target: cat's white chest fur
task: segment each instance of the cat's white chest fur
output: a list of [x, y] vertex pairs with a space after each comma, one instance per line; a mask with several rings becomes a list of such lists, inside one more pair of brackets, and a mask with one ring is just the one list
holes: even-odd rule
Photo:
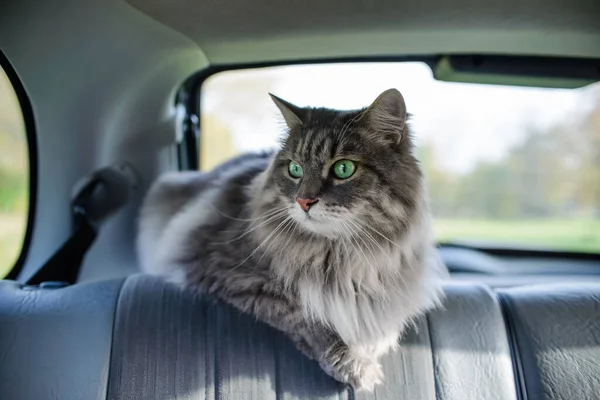
[[328, 286], [325, 282], [315, 282], [309, 279], [301, 279], [298, 283], [298, 292], [303, 309], [307, 317], [318, 320], [328, 325], [336, 331], [347, 344], [354, 344], [375, 343], [385, 339], [391, 335], [397, 337], [402, 327], [402, 322], [405, 316], [400, 308], [395, 315], [390, 315], [392, 307], [399, 307], [404, 293], [396, 286], [393, 291], [379, 280], [375, 271], [349, 267], [345, 271], [362, 271], [360, 278], [351, 273], [341, 274], [336, 277], [335, 285]]
[[378, 331], [381, 329], [376, 326], [369, 326], [368, 320], [371, 313], [371, 310], [360, 303], [356, 297], [350, 293], [350, 289], [332, 292], [323, 290], [323, 288], [313, 283], [305, 281], [301, 281], [298, 286], [298, 290], [303, 309], [307, 317], [318, 320], [331, 326], [342, 338], [346, 343], [354, 343], [366, 339], [366, 336], [372, 336], [373, 330]]
[[[337, 276], [335, 287], [329, 287], [323, 282], [315, 282], [309, 279], [301, 279], [297, 284], [298, 294], [306, 316], [326, 324], [338, 333], [344, 342], [354, 348], [361, 348], [369, 352], [382, 353], [394, 345], [411, 318], [430, 307], [437, 298], [440, 290], [439, 277], [439, 269], [421, 264], [429, 261], [427, 257], [418, 262], [408, 252], [396, 249], [371, 260], [372, 264], [366, 269], [364, 263], [340, 269], [348, 273]], [[400, 261], [390, 264], [390, 260], [411, 259], [410, 265], [402, 265]]]

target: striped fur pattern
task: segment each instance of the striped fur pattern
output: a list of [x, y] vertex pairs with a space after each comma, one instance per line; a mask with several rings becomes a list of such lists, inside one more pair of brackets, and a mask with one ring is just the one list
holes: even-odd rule
[[[139, 221], [138, 252], [143, 269], [181, 285], [213, 295], [286, 333], [307, 356], [317, 360], [325, 371], [335, 378], [358, 389], [370, 390], [384, 379], [378, 358], [395, 347], [400, 335], [413, 318], [440, 302], [441, 282], [446, 273], [439, 261], [434, 247], [421, 170], [414, 156], [404, 101], [399, 91], [391, 89], [380, 95], [370, 107], [361, 110], [343, 111], [321, 108], [300, 108], [274, 96], [288, 128], [279, 150], [273, 154], [247, 154], [229, 161], [209, 172], [168, 173], [155, 182], [146, 198]], [[355, 161], [356, 171], [350, 178], [341, 180], [332, 173], [332, 164], [341, 158]], [[287, 170], [291, 160], [303, 167], [303, 176], [295, 179]], [[319, 199], [306, 213], [296, 201], [297, 197]]]

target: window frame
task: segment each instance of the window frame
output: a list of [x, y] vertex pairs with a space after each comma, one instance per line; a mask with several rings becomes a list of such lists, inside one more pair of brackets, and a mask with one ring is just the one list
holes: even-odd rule
[[236, 70], [268, 68], [282, 66], [351, 63], [362, 63], [385, 62], [395, 63], [400, 62], [423, 62], [433, 69], [442, 56], [438, 55], [423, 55], [419, 56], [387, 56], [353, 57], [314, 59], [303, 59], [279, 61], [270, 61], [250, 63], [209, 65], [205, 68], [191, 75], [181, 86], [175, 98], [175, 105], [183, 107], [185, 111], [185, 117], [183, 122], [181, 142], [177, 143], [179, 170], [198, 170], [200, 163], [201, 127], [200, 122], [201, 98], [202, 86], [206, 80], [217, 73]]
[[201, 130], [200, 122], [201, 94], [203, 84], [210, 77], [220, 72], [247, 69], [256, 69], [282, 66], [351, 63], [376, 63], [421, 62], [427, 64], [434, 74], [439, 62], [444, 58], [449, 58], [457, 72], [483, 74], [501, 74], [531, 77], [539, 77], [600, 79], [600, 58], [576, 58], [557, 55], [551, 56], [527, 55], [469, 54], [455, 53], [457, 54], [437, 54], [394, 56], [371, 56], [339, 57], [316, 59], [300, 59], [232, 64], [220, 64], [210, 65], [191, 75], [181, 86], [175, 98], [175, 105], [183, 107], [185, 111], [185, 118], [183, 122], [183, 136], [178, 146], [179, 170], [197, 170], [200, 164], [199, 158]]
[[38, 165], [38, 153], [34, 114], [32, 104], [18, 74], [8, 59], [4, 52], [0, 48], [0, 66], [8, 78], [11, 85], [17, 97], [24, 122], [29, 162], [29, 192], [28, 196], [29, 200], [25, 234], [22, 241], [21, 251], [7, 275], [0, 279], [13, 280], [17, 280], [29, 253], [33, 232], [37, 199]]
[[[177, 143], [179, 158], [179, 167], [181, 171], [193, 170], [198, 171], [200, 164], [200, 151], [202, 128], [200, 124], [201, 119], [202, 87], [205, 81], [212, 76], [221, 72], [248, 69], [256, 69], [283, 66], [350, 63], [421, 62], [427, 64], [433, 72], [438, 62], [445, 54], [415, 56], [392, 56], [350, 57], [315, 59], [305, 59], [265, 62], [234, 64], [210, 65], [192, 75], [183, 83], [178, 92], [175, 101], [176, 105], [184, 108], [186, 116], [183, 125], [183, 134], [181, 142]], [[530, 66], [527, 60], [540, 61], [547, 61], [554, 60], [561, 68], [566, 60], [574, 67], [573, 75], [589, 77], [590, 71], [590, 61], [596, 64], [600, 62], [600, 58], [596, 59], [582, 59], [580, 63], [571, 58], [558, 56], [548, 57], [516, 55], [506, 55], [502, 56], [478, 54], [454, 54], [451, 56], [465, 61], [460, 57], [469, 57], [471, 65], [465, 63], [463, 70], [485, 72], [489, 66], [483, 64], [482, 60], [495, 58], [499, 64], [494, 66], [494, 72], [506, 72], [514, 74], [510, 67], [511, 61], [517, 61], [521, 70], [525, 66], [526, 75], [535, 76], [539, 74], [552, 76], [557, 74], [551, 69], [556, 69], [556, 65], [551, 65], [549, 70], [545, 72], [537, 63], [535, 71], [526, 71]], [[538, 259], [542, 258], [600, 262], [600, 253], [593, 253], [572, 251], [539, 249], [527, 246], [513, 247], [495, 246], [439, 241], [436, 246], [440, 248], [459, 248], [477, 251], [489, 255], [507, 258], [519, 257], [525, 259]], [[600, 73], [594, 69], [594, 76]]]

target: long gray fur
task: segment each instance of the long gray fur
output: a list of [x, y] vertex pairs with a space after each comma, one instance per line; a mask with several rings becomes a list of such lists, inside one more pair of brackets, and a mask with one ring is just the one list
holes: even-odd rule
[[[138, 252], [143, 269], [179, 284], [213, 295], [286, 333], [307, 356], [317, 360], [328, 374], [358, 389], [370, 390], [384, 378], [378, 358], [396, 346], [400, 335], [413, 318], [440, 302], [441, 282], [446, 273], [437, 256], [433, 241], [421, 170], [414, 156], [404, 100], [398, 91], [391, 89], [381, 94], [370, 107], [361, 110], [341, 111], [323, 108], [300, 108], [273, 96], [289, 129], [276, 154], [247, 154], [229, 161], [208, 172], [184, 172], [167, 174], [157, 180], [148, 193], [139, 221]], [[357, 165], [356, 172], [349, 179], [339, 180], [332, 174], [331, 164], [340, 159], [352, 159]], [[297, 180], [287, 172], [290, 159], [302, 165], [305, 174]], [[296, 197], [319, 199], [308, 212], [301, 210]]]

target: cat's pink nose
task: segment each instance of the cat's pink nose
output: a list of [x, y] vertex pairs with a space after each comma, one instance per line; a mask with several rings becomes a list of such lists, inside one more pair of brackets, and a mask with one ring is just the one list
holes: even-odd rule
[[318, 199], [312, 199], [296, 198], [296, 201], [300, 206], [303, 211], [308, 212], [310, 208], [313, 204], [317, 203]]

